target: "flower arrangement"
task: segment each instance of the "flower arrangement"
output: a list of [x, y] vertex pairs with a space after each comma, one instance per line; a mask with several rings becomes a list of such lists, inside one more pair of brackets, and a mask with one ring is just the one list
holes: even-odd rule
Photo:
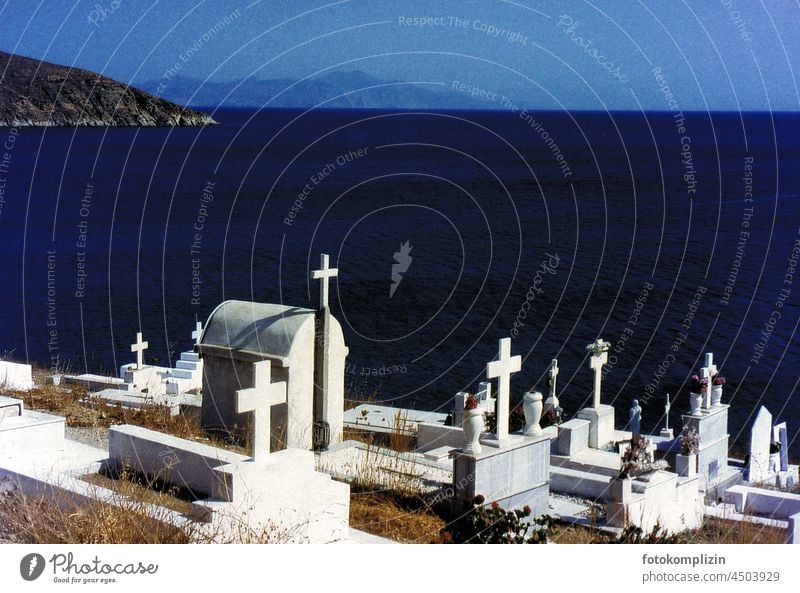
[[689, 386], [692, 393], [705, 393], [707, 389], [708, 382], [706, 378], [701, 378], [696, 374], [691, 377], [689, 382]]
[[712, 384], [715, 386], [724, 386], [726, 382], [726, 378], [718, 373], [712, 377]]
[[664, 460], [654, 461], [649, 451], [649, 441], [641, 435], [632, 439], [630, 447], [625, 451], [622, 457], [620, 471], [618, 477], [622, 479], [636, 476], [658, 470], [664, 469], [668, 466]]
[[682, 455], [695, 455], [699, 450], [700, 438], [695, 428], [691, 426], [685, 426], [680, 436], [680, 449]]
[[551, 518], [546, 515], [539, 517], [532, 517], [532, 510], [527, 504], [523, 508], [506, 511], [496, 502], [486, 505], [485, 497], [479, 494], [466, 505], [465, 512], [447, 526], [440, 534], [440, 542], [445, 543], [490, 543], [513, 544], [540, 544], [547, 543], [550, 529]]
[[478, 408], [478, 400], [472, 394], [468, 394], [465, 400], [464, 410], [474, 410]]

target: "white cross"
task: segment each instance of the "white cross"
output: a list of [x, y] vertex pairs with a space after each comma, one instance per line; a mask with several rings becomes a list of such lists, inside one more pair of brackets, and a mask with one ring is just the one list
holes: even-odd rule
[[203, 330], [203, 326], [202, 322], [198, 321], [196, 323], [196, 328], [191, 335], [196, 344], [199, 345]]
[[271, 405], [287, 402], [287, 382], [281, 382], [271, 383], [271, 361], [267, 360], [253, 363], [254, 381], [254, 386], [250, 388], [237, 390], [235, 402], [237, 414], [253, 412], [253, 424], [251, 432], [252, 456], [254, 460], [262, 460], [270, 454], [271, 442]]
[[488, 379], [498, 378], [498, 388], [496, 398], [496, 439], [501, 443], [508, 438], [509, 424], [510, 390], [510, 375], [521, 370], [521, 355], [511, 356], [511, 338], [504, 338], [499, 341], [498, 360], [487, 363], [486, 375]]
[[137, 355], [137, 369], [141, 369], [144, 365], [143, 364], [143, 354], [144, 350], [148, 348], [148, 342], [142, 340], [142, 333], [137, 331], [137, 336], [136, 343], [131, 345], [131, 352], [135, 352]]
[[328, 306], [329, 282], [330, 278], [338, 276], [338, 268], [329, 268], [329, 256], [326, 254], [322, 254], [321, 259], [320, 270], [312, 271], [311, 279], [316, 280], [320, 280], [321, 287], [320, 300], [320, 310], [325, 310]]
[[671, 395], [667, 394], [665, 409], [665, 430], [669, 430], [669, 412], [671, 407], [670, 400], [670, 396]]
[[703, 408], [710, 408], [711, 404], [711, 392], [713, 376], [716, 375], [718, 370], [716, 366], [713, 362], [713, 353], [705, 353], [705, 366], [701, 370], [701, 378], [705, 378], [707, 384], [706, 391], [703, 398]]
[[609, 348], [610, 344], [599, 338], [594, 342], [587, 346], [587, 350], [592, 353], [590, 361], [590, 366], [594, 371], [594, 387], [593, 408], [599, 408], [601, 404], [601, 394], [602, 368], [608, 361], [608, 356], [607, 352]]
[[556, 379], [559, 372], [558, 364], [557, 359], [553, 359], [551, 365], [549, 372], [550, 376], [550, 395], [554, 402], [558, 401], [557, 400], [556, 393]]

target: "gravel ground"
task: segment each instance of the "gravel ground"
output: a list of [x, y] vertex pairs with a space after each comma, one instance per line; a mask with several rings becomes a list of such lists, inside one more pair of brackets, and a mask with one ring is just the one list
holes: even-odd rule
[[66, 438], [97, 448], [104, 449], [108, 449], [108, 428], [102, 427], [66, 427]]

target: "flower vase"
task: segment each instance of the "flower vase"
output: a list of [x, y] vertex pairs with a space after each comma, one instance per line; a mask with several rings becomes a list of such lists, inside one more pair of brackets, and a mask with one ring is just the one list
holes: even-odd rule
[[484, 424], [482, 411], [478, 409], [464, 410], [463, 415], [462, 428], [465, 436], [466, 444], [463, 450], [465, 453], [474, 454], [480, 453], [482, 449], [479, 440]]
[[690, 415], [700, 415], [703, 399], [703, 395], [700, 393], [696, 393], [692, 392], [694, 393], [690, 393]]
[[711, 401], [712, 407], [716, 408], [721, 406], [722, 393], [723, 385], [713, 385], [711, 391]]
[[526, 423], [523, 433], [526, 436], [538, 436], [543, 434], [540, 424], [540, 421], [543, 409], [543, 395], [539, 392], [527, 392], [523, 398], [523, 409]]

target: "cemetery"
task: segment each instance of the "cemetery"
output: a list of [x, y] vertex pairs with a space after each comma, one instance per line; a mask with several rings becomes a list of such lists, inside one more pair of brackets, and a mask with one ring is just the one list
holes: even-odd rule
[[[593, 390], [583, 409], [563, 410], [558, 391], [559, 360], [550, 362], [547, 387], [518, 393], [512, 380], [524, 364], [510, 337], [499, 339], [496, 356], [487, 362], [474, 393], [458, 392], [443, 411], [410, 410], [367, 402], [348, 406], [344, 374], [348, 351], [341, 325], [329, 310], [329, 284], [338, 274], [325, 254], [311, 279], [319, 282], [319, 308], [230, 300], [219, 304], [191, 333], [192, 348], [181, 353], [173, 369], [147, 364], [148, 342], [138, 330], [130, 349], [134, 361], [122, 365], [117, 376], [34, 373], [30, 365], [0, 360], [0, 499], [45, 499], [64, 509], [101, 504], [195, 542], [393, 543], [397, 541], [487, 541], [487, 532], [514, 541], [559, 541], [558, 534], [588, 533], [583, 541], [615, 541], [637, 534], [665, 541], [681, 536], [688, 542], [708, 524], [771, 534], [772, 541], [800, 543], [800, 495], [797, 465], [789, 464], [789, 426], [760, 405], [752, 423], [748, 456], [743, 461], [731, 457], [725, 382], [711, 352], [705, 355], [703, 368], [688, 380], [688, 392], [665, 401], [665, 425], [655, 434], [643, 433], [640, 400], [633, 400], [622, 427], [615, 422], [615, 408], [603, 398], [603, 368], [608, 362], [609, 343], [599, 338], [586, 345], [583, 372], [592, 372]], [[101, 426], [102, 437], [90, 443], [76, 435], [84, 427]], [[670, 428], [668, 411], [680, 407], [682, 426]], [[11, 536], [0, 528], [0, 541]]]

